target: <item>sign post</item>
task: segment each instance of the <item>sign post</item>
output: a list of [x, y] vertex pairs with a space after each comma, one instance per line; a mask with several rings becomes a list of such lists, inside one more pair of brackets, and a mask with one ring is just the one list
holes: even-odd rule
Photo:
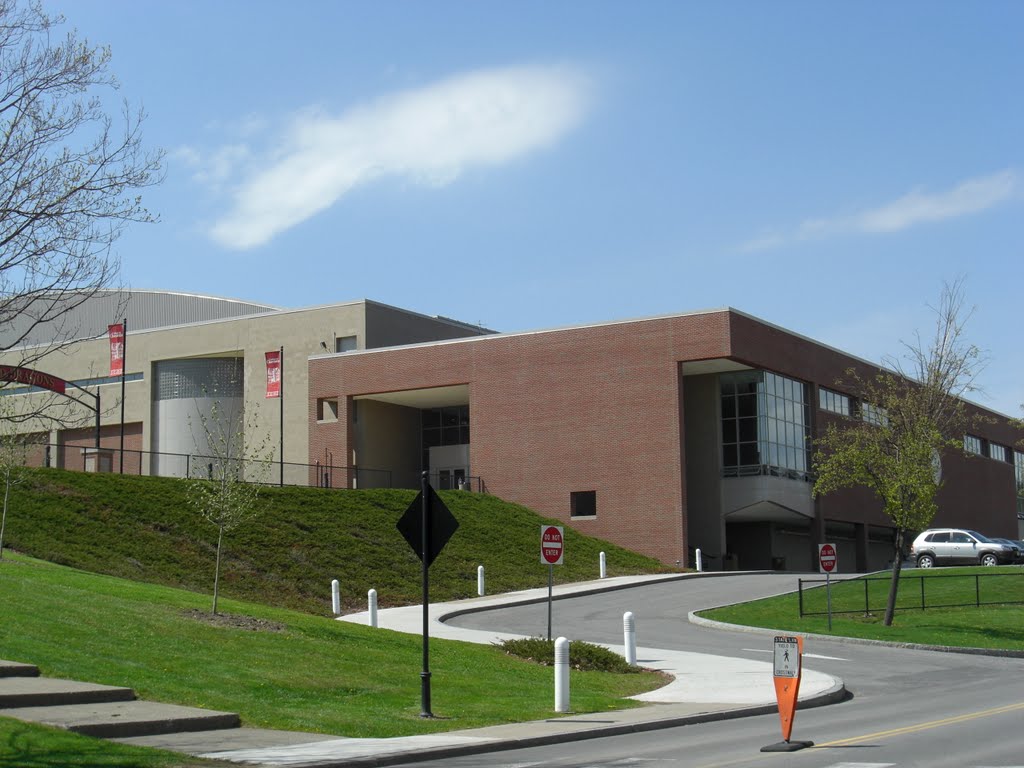
[[830, 583], [830, 574], [837, 568], [837, 556], [834, 544], [828, 543], [818, 544], [819, 572], [824, 572], [826, 575], [826, 589], [828, 624], [828, 631], [832, 632], [832, 617]]
[[812, 741], [790, 741], [802, 672], [803, 637], [775, 636], [773, 646], [773, 680], [778, 704], [781, 727], [784, 741], [760, 748], [762, 752], [789, 752], [812, 746]]
[[541, 563], [549, 565], [548, 596], [547, 632], [547, 639], [552, 640], [553, 570], [555, 565], [563, 565], [564, 551], [564, 530], [562, 526], [541, 525]]
[[432, 718], [429, 660], [429, 567], [459, 526], [457, 521], [429, 484], [428, 471], [423, 471], [421, 477], [421, 490], [398, 522], [397, 528], [421, 560], [422, 570], [422, 632], [421, 717]]

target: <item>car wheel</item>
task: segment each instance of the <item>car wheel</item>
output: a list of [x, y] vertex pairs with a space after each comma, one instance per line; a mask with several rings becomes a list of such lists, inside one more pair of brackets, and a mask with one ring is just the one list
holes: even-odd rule
[[932, 555], [926, 554], [921, 554], [917, 559], [917, 566], [920, 568], [930, 568], [934, 566], [934, 559]]
[[981, 565], [986, 566], [995, 566], [999, 563], [995, 554], [989, 553], [984, 553], [980, 559]]

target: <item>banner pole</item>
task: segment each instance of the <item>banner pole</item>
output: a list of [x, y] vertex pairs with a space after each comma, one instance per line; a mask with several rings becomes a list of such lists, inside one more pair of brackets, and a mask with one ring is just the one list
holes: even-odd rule
[[280, 391], [279, 396], [280, 414], [279, 463], [280, 471], [279, 484], [282, 488], [284, 484], [284, 396], [285, 392], [284, 379], [284, 348], [282, 345], [279, 350], [280, 382]]
[[122, 322], [123, 327], [122, 334], [122, 356], [121, 387], [120, 441], [120, 464], [119, 473], [123, 475], [124, 467], [124, 442], [125, 420], [125, 389], [127, 337], [127, 320], [125, 316]]

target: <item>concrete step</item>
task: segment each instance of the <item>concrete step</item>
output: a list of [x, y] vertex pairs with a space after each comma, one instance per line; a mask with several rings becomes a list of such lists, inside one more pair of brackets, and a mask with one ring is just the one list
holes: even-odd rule
[[34, 665], [0, 659], [0, 678], [17, 677], [37, 677], [40, 673], [38, 667]]
[[52, 706], [11, 708], [2, 710], [2, 715], [24, 721], [42, 724], [100, 738], [121, 738], [172, 733], [236, 728], [241, 725], [238, 714], [181, 706], [136, 700], [114, 702]]
[[0, 710], [11, 708], [40, 707], [135, 700], [134, 692], [129, 688], [101, 685], [68, 680], [40, 677], [9, 677], [0, 679]]

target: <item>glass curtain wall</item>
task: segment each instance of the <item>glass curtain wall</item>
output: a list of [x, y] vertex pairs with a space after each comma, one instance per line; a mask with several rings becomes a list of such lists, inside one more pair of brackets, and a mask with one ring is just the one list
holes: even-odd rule
[[722, 431], [722, 459], [723, 475], [730, 476], [768, 474], [808, 479], [808, 452], [810, 444], [810, 415], [807, 400], [807, 388], [804, 383], [766, 371], [745, 371], [720, 375]]

